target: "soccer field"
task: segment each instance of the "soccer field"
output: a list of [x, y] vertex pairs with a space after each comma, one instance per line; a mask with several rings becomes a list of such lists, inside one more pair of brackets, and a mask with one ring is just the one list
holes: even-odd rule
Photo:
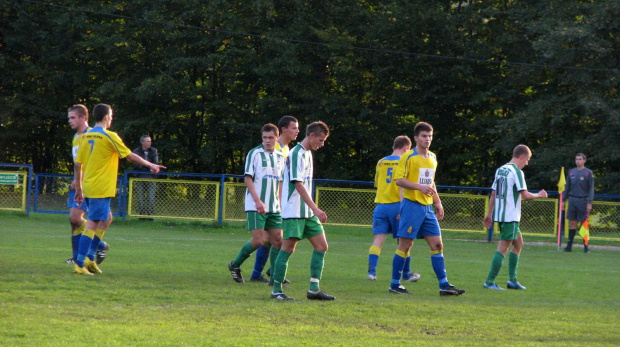
[[[427, 246], [423, 241], [417, 241], [412, 250], [412, 267], [423, 276], [419, 282], [405, 284], [414, 296], [387, 294], [395, 243], [387, 241], [379, 263], [377, 282], [366, 280], [368, 248], [372, 239], [369, 229], [326, 227], [329, 249], [320, 288], [337, 297], [335, 302], [315, 302], [304, 299], [309, 279], [310, 244], [304, 240], [291, 258], [287, 277], [293, 282], [284, 291], [297, 300], [293, 302], [278, 302], [269, 298], [270, 289], [267, 285], [249, 282], [244, 285], [234, 283], [226, 267], [250, 235], [239, 226], [219, 228], [195, 224], [170, 225], [160, 222], [116, 221], [112, 225], [104, 238], [112, 247], [101, 267], [104, 273], [96, 276], [72, 275], [72, 265], [61, 263], [70, 256], [69, 225], [67, 216], [35, 214], [28, 218], [17, 214], [0, 212], [0, 346], [98, 346], [317, 345], [353, 345], [376, 346], [392, 344], [465, 346], [492, 345], [556, 346], [577, 345], [599, 346], [620, 344], [620, 251], [593, 248], [593, 253], [558, 253], [554, 245], [526, 245], [521, 258], [518, 280], [529, 289], [525, 291], [491, 291], [482, 288], [497, 244], [450, 239], [449, 232], [444, 235], [446, 265], [449, 281], [468, 292], [458, 297], [440, 297]], [[505, 261], [497, 283], [505, 288], [508, 267]], [[244, 276], [248, 279], [254, 260], [252, 256], [242, 267]]]

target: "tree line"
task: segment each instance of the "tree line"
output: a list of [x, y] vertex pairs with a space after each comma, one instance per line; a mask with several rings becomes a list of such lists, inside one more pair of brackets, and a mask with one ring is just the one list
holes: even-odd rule
[[372, 181], [376, 160], [391, 153], [392, 140], [398, 135], [413, 135], [413, 127], [419, 120], [431, 123], [436, 128], [431, 149], [438, 154], [439, 166], [436, 179], [439, 185], [489, 186], [496, 168], [510, 159], [512, 148], [522, 142], [533, 150], [533, 157], [525, 171], [531, 189], [556, 190], [560, 167], [574, 167], [574, 154], [584, 152], [595, 174], [597, 193], [620, 194], [620, 112], [619, 91], [620, 3], [612, 0], [590, 1], [437, 1], [248, 1], [148, 0], [87, 2], [74, 0], [44, 1], [0, 0], [0, 162], [32, 163], [36, 172], [71, 172], [70, 129], [67, 123], [67, 108], [81, 102], [91, 108], [100, 101], [112, 105], [116, 115], [111, 129], [118, 132], [130, 148], [137, 147], [140, 135], [149, 134], [169, 171], [242, 174], [246, 151], [260, 143], [260, 127], [267, 122], [276, 123], [283, 114], [298, 117], [302, 130], [312, 121], [324, 120], [332, 130], [325, 146], [315, 155], [317, 178]]

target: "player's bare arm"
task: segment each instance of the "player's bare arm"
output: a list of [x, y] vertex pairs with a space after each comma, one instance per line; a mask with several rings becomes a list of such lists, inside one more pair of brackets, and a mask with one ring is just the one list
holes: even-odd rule
[[436, 216], [438, 220], [442, 220], [444, 217], [444, 209], [442, 205], [441, 201], [438, 194], [434, 193], [436, 194], [431, 195], [433, 196], [433, 200], [436, 211]]
[[126, 158], [127, 160], [145, 167], [148, 167], [152, 173], [158, 173], [161, 169], [165, 169], [166, 167], [165, 166], [152, 163], [142, 158], [138, 155], [134, 153], [130, 153]]
[[321, 223], [325, 223], [327, 221], [327, 217], [326, 213], [318, 208], [318, 207], [311, 198], [305, 188], [301, 181], [295, 181], [295, 188], [304, 202], [308, 205], [313, 212], [318, 218]]
[[546, 191], [544, 189], [535, 194], [531, 193], [526, 190], [521, 191], [520, 194], [522, 199], [525, 200], [532, 200], [540, 198], [545, 198], [548, 196]]
[[493, 222], [492, 217], [493, 212], [494, 208], [495, 200], [496, 193], [493, 191], [489, 200], [488, 210], [487, 214], [484, 219], [483, 224], [487, 229], [490, 228]]
[[266, 208], [263, 202], [264, 201], [261, 201], [259, 196], [256, 190], [253, 179], [250, 175], [245, 175], [244, 178], [244, 183], [246, 186], [255, 203], [257, 210], [258, 214], [265, 214], [266, 212]]
[[72, 183], [74, 187], [72, 188], [76, 191], [74, 199], [78, 204], [79, 205], [81, 204], [84, 198], [83, 196], [82, 185], [82, 164], [78, 162], [74, 163], [74, 179]]

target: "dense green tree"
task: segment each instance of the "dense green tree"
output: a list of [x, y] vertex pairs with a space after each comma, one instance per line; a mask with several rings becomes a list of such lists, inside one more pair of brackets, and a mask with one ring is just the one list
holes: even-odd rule
[[303, 127], [313, 120], [324, 120], [333, 130], [326, 147], [316, 154], [317, 177], [372, 181], [376, 160], [389, 153], [393, 137], [403, 134], [412, 136], [415, 123], [423, 119], [436, 128], [433, 148], [439, 156], [438, 184], [448, 185], [488, 186], [496, 167], [508, 160], [512, 149], [518, 143], [527, 143], [535, 154], [526, 173], [531, 187], [554, 190], [560, 166], [571, 167], [575, 152], [585, 152], [597, 177], [598, 192], [620, 193], [620, 168], [618, 78], [620, 6], [617, 1], [564, 1], [561, 6], [552, 1], [344, 1], [318, 2], [269, 0], [265, 1], [121, 1], [87, 2], [64, 0], [55, 2], [0, 0], [0, 162], [34, 163], [36, 172], [67, 172], [71, 169], [69, 147], [72, 132], [66, 124], [66, 109], [74, 103], [110, 103], [116, 111], [113, 127], [133, 149], [144, 132], [150, 134], [170, 171], [241, 174], [245, 152], [260, 142], [259, 126], [288, 114], [298, 117]]

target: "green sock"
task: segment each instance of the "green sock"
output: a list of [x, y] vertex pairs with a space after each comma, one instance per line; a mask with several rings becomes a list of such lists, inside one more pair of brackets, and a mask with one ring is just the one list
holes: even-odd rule
[[278, 249], [272, 246], [270, 249], [269, 260], [270, 264], [270, 268], [272, 269], [272, 272], [274, 268], [275, 270], [275, 262], [280, 251], [280, 249]]
[[519, 255], [516, 254], [512, 252], [510, 252], [509, 257], [509, 280], [515, 282], [517, 281], [517, 273], [518, 267]]
[[496, 278], [503, 264], [504, 258], [504, 254], [503, 256], [501, 252], [497, 251], [496, 251], [493, 257], [491, 266], [486, 282], [487, 284], [491, 284], [495, 282], [495, 278]]
[[311, 276], [310, 283], [310, 291], [319, 291], [319, 282], [321, 278], [323, 269], [324, 263], [325, 252], [322, 252], [314, 250], [312, 254], [310, 272]]
[[236, 268], [240, 267], [243, 263], [256, 249], [252, 246], [251, 241], [248, 241], [247, 243], [243, 245], [238, 255], [237, 256], [234, 260], [232, 264], [233, 267]]
[[274, 281], [273, 293], [277, 293], [282, 292], [282, 284], [286, 275], [288, 265], [288, 261], [291, 255], [292, 254], [282, 250], [280, 250], [274, 264], [274, 268], [273, 266], [272, 269], [271, 275]]

